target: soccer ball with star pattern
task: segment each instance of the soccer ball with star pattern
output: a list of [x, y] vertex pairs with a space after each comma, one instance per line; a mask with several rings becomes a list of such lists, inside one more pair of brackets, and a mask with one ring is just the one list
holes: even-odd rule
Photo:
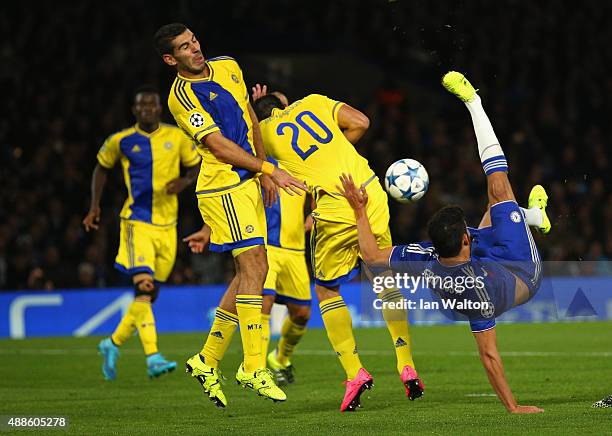
[[413, 159], [401, 159], [392, 164], [388, 169], [385, 176], [385, 187], [390, 196], [396, 200], [403, 203], [414, 202], [422, 198], [428, 189], [429, 183], [429, 177], [427, 172], [421, 163]]

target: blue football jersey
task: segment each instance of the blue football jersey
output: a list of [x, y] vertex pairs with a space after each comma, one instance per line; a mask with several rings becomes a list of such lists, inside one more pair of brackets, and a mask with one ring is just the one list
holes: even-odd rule
[[[496, 261], [480, 256], [473, 250], [469, 261], [453, 266], [444, 266], [438, 260], [438, 256], [431, 242], [422, 242], [412, 244], [393, 247], [389, 262], [393, 270], [407, 273], [414, 276], [421, 276], [425, 279], [424, 284], [442, 300], [443, 307], [450, 308], [466, 317], [469, 321], [473, 332], [488, 330], [495, 326], [495, 318], [511, 308], [514, 305], [516, 278], [509, 270]], [[472, 235], [477, 232], [471, 231]]]

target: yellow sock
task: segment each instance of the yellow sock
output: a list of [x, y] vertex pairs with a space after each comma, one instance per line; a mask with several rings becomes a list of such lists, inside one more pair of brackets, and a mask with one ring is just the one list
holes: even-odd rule
[[262, 345], [261, 358], [262, 360], [260, 364], [261, 367], [267, 367], [267, 357], [270, 339], [270, 314], [262, 314], [261, 318], [262, 320]]
[[341, 363], [347, 375], [347, 379], [351, 380], [355, 377], [362, 366], [357, 352], [356, 345], [352, 330], [352, 322], [350, 314], [341, 296], [338, 296], [319, 303], [321, 313], [330, 343], [337, 354]]
[[152, 305], [150, 302], [142, 301], [136, 301], [132, 304], [136, 307], [137, 313], [136, 320], [136, 326], [138, 330], [140, 339], [144, 349], [145, 355], [149, 356], [158, 352], [157, 341], [157, 335], [154, 316], [152, 309]]
[[120, 322], [111, 336], [112, 341], [115, 345], [120, 346], [128, 340], [132, 336], [136, 329], [136, 319], [138, 312], [138, 306], [134, 304], [137, 302], [132, 302], [128, 308], [128, 310], [121, 320]]
[[[410, 365], [413, 369], [415, 366], [412, 355], [412, 346], [409, 331], [408, 317], [407, 310], [403, 308], [399, 309], [391, 309], [383, 306], [382, 313], [395, 348], [397, 360], [397, 369], [400, 374], [405, 366]], [[403, 296], [399, 290], [389, 290], [381, 293], [379, 297], [384, 303], [391, 302], [402, 302]]]
[[230, 312], [224, 310], [219, 307], [216, 310], [215, 317], [206, 341], [200, 353], [204, 358], [205, 363], [211, 367], [218, 368], [219, 362], [222, 360], [227, 349], [230, 344], [238, 324], [238, 316]]
[[236, 305], [239, 322], [243, 348], [244, 358], [244, 371], [248, 373], [254, 372], [261, 367], [262, 335], [262, 295], [257, 295], [236, 294]]
[[306, 331], [306, 326], [293, 323], [289, 316], [287, 316], [282, 326], [281, 335], [277, 348], [277, 355], [276, 357], [279, 363], [286, 366], [290, 363], [290, 359], [296, 346]]

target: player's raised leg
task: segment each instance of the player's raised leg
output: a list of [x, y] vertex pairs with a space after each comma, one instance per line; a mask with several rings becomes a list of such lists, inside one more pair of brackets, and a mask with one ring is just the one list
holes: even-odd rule
[[442, 83], [445, 88], [464, 102], [470, 113], [477, 140], [479, 154], [487, 180], [489, 205], [493, 205], [505, 201], [516, 201], [513, 191], [507, 176], [508, 166], [505, 156], [488, 117], [482, 106], [481, 100], [476, 91], [464, 75], [458, 72], [452, 71], [443, 76]]
[[[529, 227], [523, 224], [524, 216], [518, 206], [507, 174], [508, 166], [505, 156], [488, 117], [483, 108], [480, 98], [471, 84], [460, 72], [449, 72], [442, 79], [443, 86], [463, 101], [470, 112], [477, 141], [479, 154], [487, 180], [487, 189], [491, 222], [495, 230], [494, 252], [490, 255], [502, 262], [507, 262], [507, 265], [517, 277], [515, 293], [515, 306], [527, 301], [537, 292], [541, 278], [541, 262]], [[544, 189], [538, 185], [532, 191], [529, 208], [536, 206], [540, 209], [543, 223], [547, 197]]]
[[[452, 71], [443, 76], [442, 83], [445, 88], [464, 102], [470, 113], [477, 140], [479, 155], [487, 178], [489, 206], [506, 201], [516, 201], [509, 181], [507, 176], [508, 166], [505, 156], [488, 117], [482, 106], [481, 100], [476, 91], [463, 74]], [[551, 223], [546, 213], [546, 209], [548, 202], [548, 196], [544, 188], [540, 185], [535, 185], [530, 192], [528, 203], [528, 208], [520, 208], [527, 224], [538, 229], [541, 233], [546, 234], [551, 230]], [[491, 225], [490, 212], [488, 209], [479, 227], [485, 227]]]

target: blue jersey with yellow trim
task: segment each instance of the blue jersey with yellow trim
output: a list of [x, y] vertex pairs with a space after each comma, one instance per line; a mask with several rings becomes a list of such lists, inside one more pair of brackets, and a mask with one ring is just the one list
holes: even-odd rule
[[[306, 199], [306, 195], [290, 195], [280, 188], [278, 198], [275, 204], [271, 207], [265, 207], [267, 227], [267, 244], [286, 249], [304, 251], [305, 247], [304, 214], [304, 208]], [[270, 162], [281, 167], [273, 158], [267, 158]]]
[[240, 67], [236, 61], [229, 57], [223, 56], [207, 60], [210, 71], [209, 77], [202, 79], [188, 79], [178, 75], [175, 80], [169, 93], [168, 106], [178, 125], [197, 141], [202, 160], [196, 191], [197, 196], [212, 196], [226, 193], [255, 176], [250, 171], [219, 161], [201, 141], [207, 134], [219, 131], [227, 138], [233, 141], [249, 153], [254, 155], [252, 120], [248, 111], [249, 97]]
[[178, 214], [178, 200], [176, 195], [166, 194], [166, 184], [180, 175], [180, 165], [188, 167], [199, 164], [200, 160], [194, 142], [175, 126], [160, 124], [159, 128], [152, 133], [148, 133], [135, 126], [110, 135], [99, 150], [97, 157], [99, 164], [108, 169], [113, 168], [117, 161], [121, 162], [128, 195], [120, 214], [121, 218], [131, 220], [140, 221], [156, 225], [175, 225]]
[[343, 103], [330, 99], [324, 95], [312, 94], [295, 102], [283, 110], [274, 109], [270, 117], [260, 123], [266, 153], [281, 163], [292, 175], [306, 183], [317, 200], [319, 189], [333, 195], [336, 194], [339, 177], [343, 173], [352, 175], [357, 186], [367, 182], [374, 174], [366, 159], [359, 154], [354, 147], [346, 138], [337, 123], [337, 115]]

